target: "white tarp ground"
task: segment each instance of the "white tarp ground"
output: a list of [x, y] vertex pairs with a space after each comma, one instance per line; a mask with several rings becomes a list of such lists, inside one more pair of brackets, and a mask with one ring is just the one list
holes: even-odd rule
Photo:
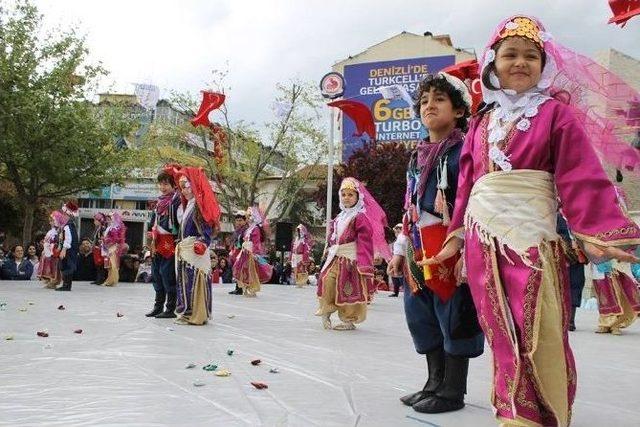
[[[405, 324], [401, 298], [389, 298], [383, 291], [371, 306], [367, 321], [355, 331], [324, 331], [315, 313], [315, 289], [267, 285], [255, 300], [228, 294], [229, 287], [215, 286], [212, 323], [201, 327], [176, 325], [170, 320], [144, 318], [153, 301], [152, 285], [122, 284], [115, 288], [104, 288], [82, 282], [74, 283], [73, 292], [59, 292], [43, 289], [35, 282], [0, 282], [0, 303], [6, 303], [0, 316], [0, 425], [17, 426], [35, 425], [60, 426], [101, 425], [170, 426], [232, 426], [253, 425], [280, 426], [495, 426], [488, 400], [491, 373], [489, 352], [471, 362], [466, 409], [451, 414], [421, 415], [400, 403], [398, 397], [421, 388], [425, 380], [424, 359], [415, 352]], [[578, 394], [572, 426], [637, 425], [640, 413], [637, 399], [640, 381], [640, 327], [636, 324], [619, 337], [593, 334], [597, 313], [580, 310], [577, 321], [579, 330], [571, 335], [578, 366]], [[219, 377], [201, 368], [211, 362], [232, 372], [230, 377]], [[258, 391], [249, 382], [264, 381], [270, 388]], [[36, 332], [47, 329], [48, 338], [36, 337]], [[262, 359], [260, 366], [251, 366], [251, 359]], [[189, 362], [198, 365], [193, 369], [184, 369]], [[277, 367], [280, 373], [268, 373], [271, 367]], [[196, 379], [206, 384], [195, 388]]]

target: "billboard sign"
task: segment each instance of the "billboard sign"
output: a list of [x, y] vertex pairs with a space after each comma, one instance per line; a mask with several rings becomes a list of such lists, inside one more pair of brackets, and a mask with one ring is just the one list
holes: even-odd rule
[[[371, 110], [375, 123], [378, 142], [402, 144], [408, 147], [413, 147], [420, 140], [426, 136], [426, 132], [419, 118], [411, 113], [412, 106], [402, 99], [385, 99], [380, 93], [380, 88], [396, 85], [404, 87], [411, 96], [417, 89], [421, 80], [428, 74], [436, 72], [455, 63], [455, 55], [428, 57], [345, 65], [344, 70], [344, 75], [346, 86], [344, 95], [345, 99], [352, 99], [365, 103]], [[354, 151], [364, 145], [366, 139], [353, 136], [356, 131], [355, 124], [347, 117], [342, 117], [342, 136], [343, 144], [342, 161], [346, 162]]]

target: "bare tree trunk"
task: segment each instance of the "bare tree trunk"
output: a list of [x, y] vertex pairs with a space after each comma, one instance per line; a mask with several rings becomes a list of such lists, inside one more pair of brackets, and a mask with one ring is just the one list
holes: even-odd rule
[[24, 202], [24, 221], [22, 237], [22, 243], [26, 245], [32, 241], [32, 231], [34, 219], [35, 203], [28, 201]]

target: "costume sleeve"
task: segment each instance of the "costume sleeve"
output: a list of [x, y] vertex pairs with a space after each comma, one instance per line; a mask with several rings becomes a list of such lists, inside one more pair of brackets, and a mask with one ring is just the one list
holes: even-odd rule
[[64, 227], [64, 237], [63, 248], [65, 249], [69, 249], [71, 248], [72, 238], [70, 227], [66, 224]]
[[593, 148], [589, 142], [582, 126], [578, 123], [577, 119], [568, 108], [559, 112], [559, 125], [552, 129], [551, 139], [555, 181], [564, 214], [567, 220], [569, 228], [575, 237], [584, 241], [604, 246], [634, 246], [640, 244], [640, 229], [619, 206], [614, 186], [608, 178]]
[[368, 219], [364, 214], [358, 214], [354, 220], [355, 222], [356, 246], [356, 260], [358, 271], [361, 274], [372, 276], [374, 271], [373, 264], [373, 252], [372, 229]]
[[446, 244], [451, 238], [456, 236], [462, 238], [462, 234], [464, 230], [464, 216], [473, 184], [474, 175], [473, 152], [473, 140], [479, 120], [477, 118], [467, 134], [462, 148], [459, 160], [459, 169], [458, 182], [455, 203], [445, 243]]

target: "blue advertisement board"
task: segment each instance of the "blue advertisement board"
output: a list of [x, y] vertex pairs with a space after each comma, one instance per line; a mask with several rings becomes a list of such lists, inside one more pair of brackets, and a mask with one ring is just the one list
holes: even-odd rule
[[[417, 89], [420, 81], [428, 74], [436, 72], [455, 63], [455, 56], [449, 56], [428, 57], [345, 65], [344, 70], [344, 77], [346, 82], [345, 99], [353, 99], [364, 103], [371, 109], [376, 127], [377, 139], [378, 143], [400, 143], [412, 148], [420, 140], [426, 136], [426, 132], [418, 116], [411, 118], [411, 108], [404, 100], [386, 100], [377, 92], [381, 86], [401, 85], [406, 88], [409, 94], [413, 95]], [[346, 162], [354, 151], [361, 147], [369, 138], [365, 135], [359, 137], [353, 136], [356, 131], [355, 125], [350, 118], [342, 116], [342, 140], [343, 144], [342, 161]]]

